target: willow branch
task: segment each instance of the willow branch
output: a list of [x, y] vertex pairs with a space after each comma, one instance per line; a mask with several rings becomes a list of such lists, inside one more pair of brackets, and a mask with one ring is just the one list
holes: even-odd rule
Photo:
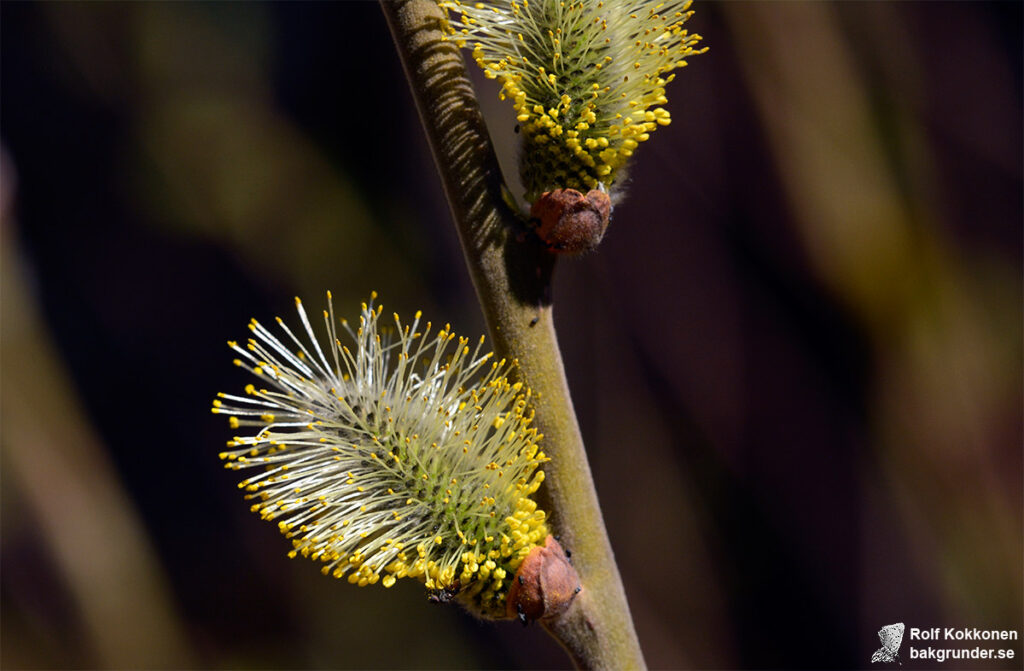
[[643, 669], [644, 662], [600, 510], [587, 459], [568, 389], [553, 323], [549, 288], [554, 259], [532, 236], [514, 234], [522, 225], [517, 215], [504, 204], [502, 175], [460, 53], [454, 43], [443, 40], [441, 12], [433, 0], [381, 1], [425, 128], [496, 352], [502, 357], [518, 360], [518, 376], [534, 393], [535, 423], [544, 436], [544, 450], [552, 459], [545, 465], [547, 506], [564, 547], [570, 549], [583, 589], [563, 615], [543, 622], [580, 668]]

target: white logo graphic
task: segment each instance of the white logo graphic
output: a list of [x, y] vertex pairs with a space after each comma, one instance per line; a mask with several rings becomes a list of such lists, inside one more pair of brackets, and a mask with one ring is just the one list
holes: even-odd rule
[[881, 662], [896, 662], [902, 665], [898, 652], [901, 645], [904, 634], [905, 627], [904, 623], [896, 623], [884, 626], [879, 630], [878, 634], [882, 647], [873, 653], [871, 660], [872, 663]]

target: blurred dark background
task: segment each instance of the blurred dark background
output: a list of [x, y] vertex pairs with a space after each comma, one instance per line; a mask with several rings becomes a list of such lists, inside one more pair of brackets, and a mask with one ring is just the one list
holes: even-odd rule
[[[1022, 629], [1022, 20], [1020, 3], [697, 3], [689, 26], [711, 46], [668, 87], [673, 121], [639, 150], [629, 191], [598, 254], [559, 263], [554, 310], [568, 374], [610, 534], [648, 663], [655, 668], [867, 668], [882, 624]], [[293, 294], [314, 305], [331, 288], [338, 311], [351, 316], [373, 288], [400, 314], [417, 309], [471, 337], [484, 328], [425, 140], [380, 11], [374, 3], [1, 3], [2, 183], [2, 665], [6, 668], [551, 668], [568, 662], [538, 627], [478, 623], [454, 608], [431, 605], [417, 584], [361, 589], [322, 577], [313, 562], [289, 561], [278, 530], [253, 516], [216, 456], [231, 430], [208, 409], [213, 394], [245, 385], [224, 341], [245, 336], [248, 318], [290, 317]], [[514, 164], [511, 112], [484, 86], [481, 99], [505, 162]]]

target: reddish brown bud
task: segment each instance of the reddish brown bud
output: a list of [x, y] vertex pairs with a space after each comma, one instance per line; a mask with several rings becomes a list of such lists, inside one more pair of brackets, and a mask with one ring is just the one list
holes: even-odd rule
[[557, 616], [566, 610], [581, 589], [577, 573], [557, 540], [548, 534], [544, 546], [534, 547], [521, 564], [512, 583], [507, 599], [507, 615], [511, 618], [518, 617], [524, 621]]
[[558, 189], [543, 193], [531, 208], [530, 215], [537, 225], [536, 233], [553, 252], [576, 254], [595, 249], [603, 237], [609, 222], [611, 211], [611, 202], [607, 193], [596, 189], [589, 191], [586, 196], [574, 189]]

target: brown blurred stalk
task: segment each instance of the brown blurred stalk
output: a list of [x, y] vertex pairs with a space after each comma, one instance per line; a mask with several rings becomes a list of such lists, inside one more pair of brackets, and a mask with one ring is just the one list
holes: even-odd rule
[[[76, 606], [93, 658], [81, 663], [109, 668], [180, 668], [188, 663], [188, 650], [160, 566], [128, 494], [124, 491], [109, 460], [76, 399], [74, 390], [27, 290], [7, 214], [11, 198], [11, 168], [5, 163], [3, 173], [3, 201], [0, 212], [0, 307], [0, 355], [3, 365], [0, 399], [4, 477], [16, 483], [47, 547]], [[69, 641], [68, 632], [56, 632], [55, 639]], [[145, 436], [139, 436], [141, 450], [145, 448]]]
[[[1000, 423], [1020, 409], [1020, 288], [999, 278], [1014, 275], [995, 258], [974, 258], [945, 236], [927, 143], [919, 136], [926, 122], [904, 105], [891, 111], [910, 157], [901, 164], [890, 159], [870, 103], [870, 92], [834, 3], [724, 3], [722, 7], [731, 28], [809, 258], [824, 283], [862, 323], [874, 345], [877, 361], [873, 414], [879, 456], [905, 528], [919, 539], [914, 546], [938, 549], [914, 558], [915, 567], [940, 578], [942, 597], [961, 617], [1008, 624], [1020, 618], [1022, 536], [1019, 479], [1006, 469], [1019, 445], [1007, 445]], [[874, 22], [874, 32], [896, 31], [886, 50], [910, 49], [908, 37], [900, 35], [896, 4], [855, 5], [861, 18]], [[911, 59], [902, 58], [899, 85], [907, 87], [922, 80]], [[910, 92], [900, 89], [892, 99], [905, 102]], [[913, 188], [901, 191], [901, 171]]]

